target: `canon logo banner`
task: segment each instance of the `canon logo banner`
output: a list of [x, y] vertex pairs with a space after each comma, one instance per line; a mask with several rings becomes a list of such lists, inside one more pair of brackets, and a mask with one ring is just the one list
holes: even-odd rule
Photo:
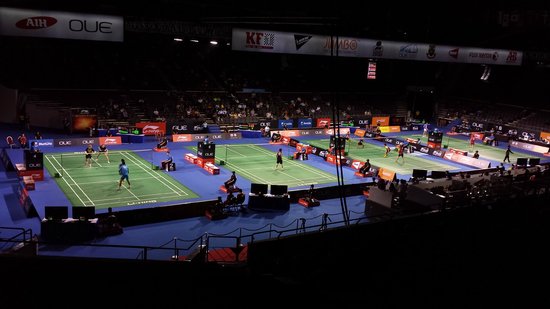
[[124, 33], [124, 23], [122, 17], [79, 13], [52, 11], [44, 11], [9, 8], [0, 8], [0, 35], [38, 37], [72, 39], [104, 41], [113, 41], [122, 42]]

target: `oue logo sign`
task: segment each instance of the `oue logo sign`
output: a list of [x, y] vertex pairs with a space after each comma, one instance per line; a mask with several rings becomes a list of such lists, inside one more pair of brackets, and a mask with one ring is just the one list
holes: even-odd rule
[[84, 32], [97, 33], [95, 32], [104, 33], [112, 33], [112, 23], [110, 22], [91, 21], [87, 20], [71, 19], [69, 22], [69, 30], [76, 32]]

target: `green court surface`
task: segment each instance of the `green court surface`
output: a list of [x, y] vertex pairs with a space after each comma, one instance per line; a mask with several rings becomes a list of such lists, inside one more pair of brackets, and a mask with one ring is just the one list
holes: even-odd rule
[[[478, 150], [481, 159], [487, 159], [495, 161], [500, 162], [504, 159], [505, 153], [505, 149], [483, 144], [477, 139], [473, 151]], [[464, 140], [446, 135], [444, 135], [442, 145], [449, 145], [447, 147], [470, 152], [469, 154], [473, 153], [470, 147], [469, 140]], [[510, 162], [515, 163], [517, 158], [520, 157], [524, 158], [533, 157], [533, 155], [528, 154], [517, 151], [512, 148], [513, 154], [510, 155]], [[403, 138], [411, 138], [415, 139], [420, 138], [422, 142], [427, 143], [427, 137], [424, 137], [420, 134], [414, 134], [412, 135], [400, 136]]]
[[[438, 162], [434, 160], [430, 160], [417, 155], [404, 153], [405, 164], [401, 158], [396, 163], [397, 153], [394, 149], [394, 145], [388, 145], [392, 150], [386, 158], [383, 157], [385, 152], [383, 146], [379, 146], [367, 143], [364, 143], [364, 148], [357, 148], [357, 139], [352, 139], [350, 143], [346, 143], [346, 150], [348, 153], [348, 157], [363, 161], [369, 159], [371, 164], [377, 167], [385, 168], [400, 174], [412, 174], [412, 169], [422, 169], [432, 171], [439, 171], [456, 170], [457, 168], [453, 166]], [[300, 142], [312, 145], [317, 145], [321, 148], [327, 149], [329, 147], [330, 139], [321, 139], [319, 140], [305, 140]]]
[[[189, 199], [199, 196], [162, 171], [152, 169], [152, 164], [148, 162], [132, 151], [109, 152], [110, 163], [102, 156], [96, 159], [97, 153], [93, 155], [92, 167], [84, 167], [84, 153], [44, 154], [46, 168], [51, 175], [58, 173], [63, 176], [55, 179], [73, 206], [93, 206], [97, 209], [155, 203]], [[123, 157], [130, 171], [129, 177], [132, 188], [124, 181], [123, 186], [118, 191], [118, 182], [120, 178], [118, 171], [118, 165]]]
[[[283, 161], [284, 169], [279, 168], [275, 169], [276, 163], [276, 153], [266, 149], [258, 145], [248, 144], [242, 144], [240, 145], [219, 145], [216, 149], [216, 159], [218, 164], [220, 160], [224, 160], [226, 168], [249, 180], [253, 183], [257, 183], [283, 185], [290, 187], [304, 186], [312, 184], [317, 184], [337, 182], [336, 176], [313, 167], [300, 161], [290, 160], [283, 156]], [[187, 147], [195, 152], [197, 147]]]

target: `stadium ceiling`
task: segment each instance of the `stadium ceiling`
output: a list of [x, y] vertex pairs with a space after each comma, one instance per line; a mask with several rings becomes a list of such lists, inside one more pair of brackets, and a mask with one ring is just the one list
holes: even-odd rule
[[[523, 49], [526, 40], [525, 33], [540, 35], [540, 28], [547, 37], [550, 27], [550, 2], [539, 1], [527, 9], [525, 2], [509, 2], [505, 0], [497, 2], [453, 3], [444, 2], [432, 3], [411, 2], [397, 5], [386, 1], [381, 3], [369, 1], [343, 1], [322, 2], [278, 0], [273, 2], [245, 0], [138, 0], [131, 1], [109, 0], [91, 1], [87, 0], [0, 0], [0, 6], [69, 11], [104, 14], [121, 15], [128, 20], [167, 20], [237, 27], [318, 33], [334, 32], [340, 35], [404, 41], [416, 41], [465, 46], [469, 45], [490, 47]], [[512, 26], [504, 25], [504, 21], [508, 21], [515, 16], [519, 16], [524, 23]]]

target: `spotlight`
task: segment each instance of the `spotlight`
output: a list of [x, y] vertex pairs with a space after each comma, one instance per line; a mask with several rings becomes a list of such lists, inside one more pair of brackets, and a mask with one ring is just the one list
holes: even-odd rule
[[178, 42], [182, 42], [184, 40], [180, 38], [174, 38], [173, 40]]
[[217, 41], [213, 40], [209, 42], [211, 43], [209, 44], [213, 45], [217, 45], [219, 43]]
[[191, 39], [190, 42], [197, 43], [200, 41], [196, 39]]
[[481, 80], [486, 81], [488, 80], [491, 74], [491, 68], [490, 66], [486, 66], [485, 65], [484, 70], [480, 78]]

